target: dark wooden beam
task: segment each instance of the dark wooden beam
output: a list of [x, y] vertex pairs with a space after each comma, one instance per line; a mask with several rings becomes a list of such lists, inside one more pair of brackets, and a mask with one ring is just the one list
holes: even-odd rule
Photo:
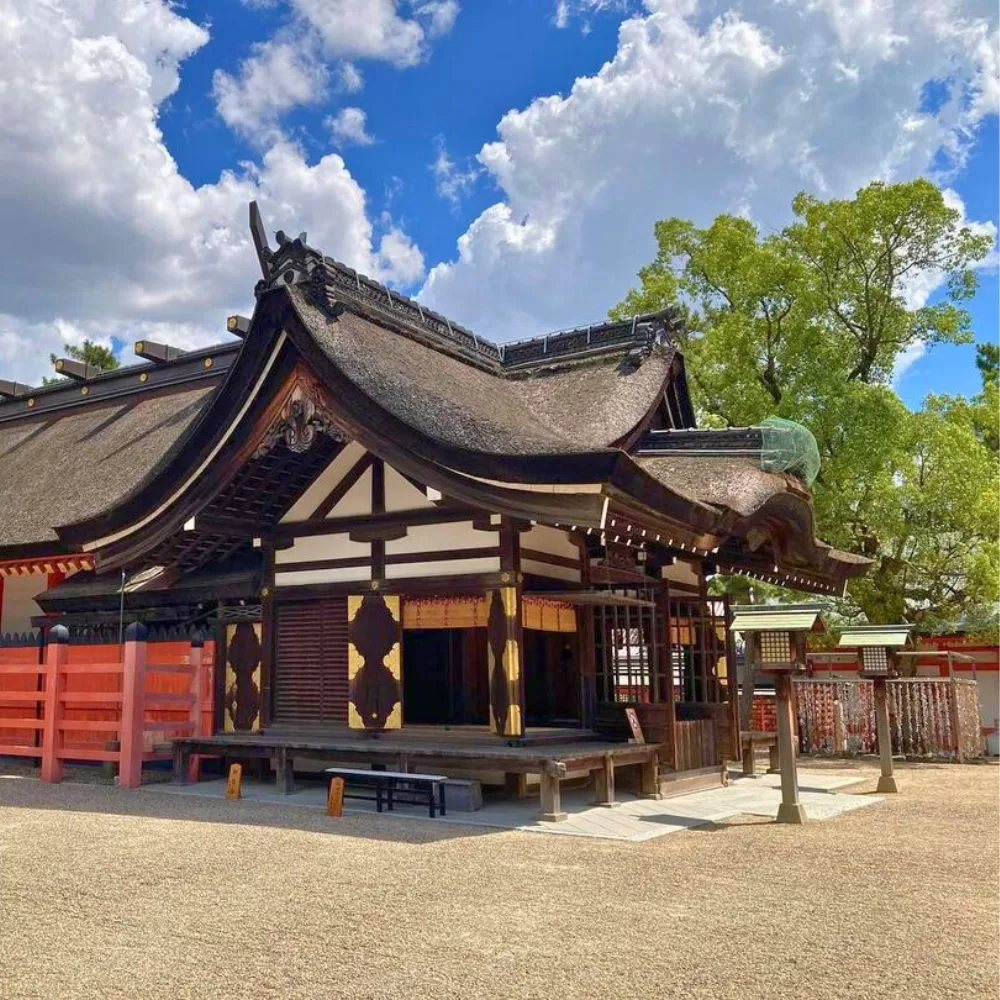
[[172, 361], [181, 356], [184, 352], [177, 348], [168, 345], [146, 340], [140, 340], [133, 343], [134, 353], [140, 357], [155, 363], [163, 363]]
[[57, 373], [79, 381], [86, 381], [100, 374], [101, 370], [94, 366], [67, 358], [60, 358], [54, 361], [54, 368]]
[[245, 338], [249, 331], [250, 323], [249, 318], [239, 315], [232, 315], [227, 318], [226, 328], [229, 333], [241, 338]]
[[248, 521], [240, 518], [211, 513], [202, 513], [196, 515], [194, 519], [194, 531], [250, 540], [254, 538], [262, 537], [269, 530], [269, 526]]
[[309, 520], [324, 520], [346, 494], [361, 478], [373, 462], [373, 456], [367, 451], [347, 472], [344, 476], [311, 514]]
[[[372, 470], [371, 487], [371, 511], [374, 516], [385, 512], [385, 471], [384, 462], [379, 458], [373, 458], [371, 465]], [[371, 571], [373, 580], [381, 580], [386, 574], [386, 547], [384, 538], [373, 538], [371, 544]]]
[[4, 380], [0, 380], [0, 397], [13, 400], [20, 398], [26, 395], [31, 391], [31, 387], [12, 381]]
[[371, 528], [404, 528], [417, 525], [447, 523], [472, 519], [478, 514], [475, 510], [447, 508], [431, 508], [388, 512], [381, 514], [348, 516], [279, 524], [267, 529], [266, 534], [273, 539], [290, 539], [365, 530]]

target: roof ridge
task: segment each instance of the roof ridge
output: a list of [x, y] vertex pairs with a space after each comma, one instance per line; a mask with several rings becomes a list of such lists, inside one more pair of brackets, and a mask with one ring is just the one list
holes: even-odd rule
[[514, 371], [521, 372], [545, 365], [637, 349], [648, 350], [657, 340], [666, 341], [677, 351], [673, 333], [681, 317], [673, 307], [620, 320], [604, 320], [586, 325], [575, 326], [500, 344], [484, 337], [402, 293], [396, 291], [306, 244], [301, 236], [292, 241], [279, 232], [279, 247], [267, 260], [269, 276], [257, 284], [257, 295], [270, 289], [295, 284], [311, 285], [313, 300], [323, 308], [339, 303], [346, 308], [404, 324], [406, 329], [398, 331], [421, 340], [427, 346], [466, 361], [478, 362], [502, 376]]

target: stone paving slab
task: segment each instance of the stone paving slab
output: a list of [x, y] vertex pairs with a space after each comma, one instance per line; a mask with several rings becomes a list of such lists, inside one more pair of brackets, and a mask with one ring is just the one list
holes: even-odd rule
[[[593, 806], [589, 789], [566, 789], [563, 794], [563, 806], [569, 817], [559, 824], [539, 821], [537, 799], [488, 801], [480, 811], [455, 813], [432, 820], [421, 807], [397, 805], [395, 811], [380, 814], [388, 821], [401, 818], [440, 823], [547, 834], [638, 842], [722, 821], [741, 814], [775, 818], [780, 800], [780, 775], [764, 775], [756, 778], [732, 777], [728, 787], [720, 787], [657, 801], [624, 796], [615, 808]], [[837, 790], [859, 783], [857, 777], [799, 770], [800, 796], [808, 820], [824, 821], [881, 801], [880, 796], [839, 794]], [[280, 795], [273, 784], [244, 780], [243, 798], [275, 805], [326, 809], [326, 791], [323, 785], [301, 786], [291, 796]], [[190, 785], [159, 784], [142, 787], [150, 792], [224, 798], [226, 782], [221, 779]], [[375, 814], [374, 803], [348, 800], [343, 810], [349, 814]]]

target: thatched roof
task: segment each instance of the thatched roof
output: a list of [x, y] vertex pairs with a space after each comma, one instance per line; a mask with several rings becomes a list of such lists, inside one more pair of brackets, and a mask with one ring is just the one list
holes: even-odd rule
[[146, 397], [134, 396], [112, 403], [82, 405], [61, 414], [0, 423], [0, 482], [3, 486], [0, 508], [0, 558], [12, 547], [51, 542], [57, 551], [55, 526], [90, 517], [124, 501], [140, 483], [155, 472], [206, 405], [214, 388], [202, 385]]
[[659, 481], [686, 495], [720, 507], [725, 507], [745, 517], [754, 514], [776, 495], [789, 493], [808, 501], [809, 495], [800, 481], [793, 476], [763, 471], [758, 462], [749, 457], [691, 456], [674, 454], [660, 457], [638, 457], [639, 464]]
[[330, 312], [319, 308], [301, 288], [290, 288], [289, 292], [308, 331], [330, 360], [373, 401], [400, 420], [434, 439], [472, 451], [509, 455], [576, 453], [607, 448], [637, 425], [656, 402], [670, 373], [673, 349], [657, 346], [639, 363], [626, 361], [619, 350], [569, 364], [555, 364], [511, 377], [498, 366], [490, 368], [473, 365], [460, 356], [384, 328], [370, 318], [351, 311]]

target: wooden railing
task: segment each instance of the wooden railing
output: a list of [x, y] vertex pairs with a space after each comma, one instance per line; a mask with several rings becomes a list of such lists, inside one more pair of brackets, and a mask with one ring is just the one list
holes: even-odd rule
[[183, 645], [184, 652], [161, 647], [179, 647], [179, 643], [147, 643], [145, 626], [134, 624], [127, 629], [123, 646], [70, 646], [68, 630], [61, 626], [50, 628], [41, 663], [38, 647], [0, 648], [0, 755], [40, 758], [42, 781], [58, 782], [66, 761], [105, 761], [117, 764], [120, 787], [138, 787], [143, 762], [164, 756], [154, 751], [154, 744], [178, 735], [205, 735], [211, 731], [211, 658], [198, 637]]

